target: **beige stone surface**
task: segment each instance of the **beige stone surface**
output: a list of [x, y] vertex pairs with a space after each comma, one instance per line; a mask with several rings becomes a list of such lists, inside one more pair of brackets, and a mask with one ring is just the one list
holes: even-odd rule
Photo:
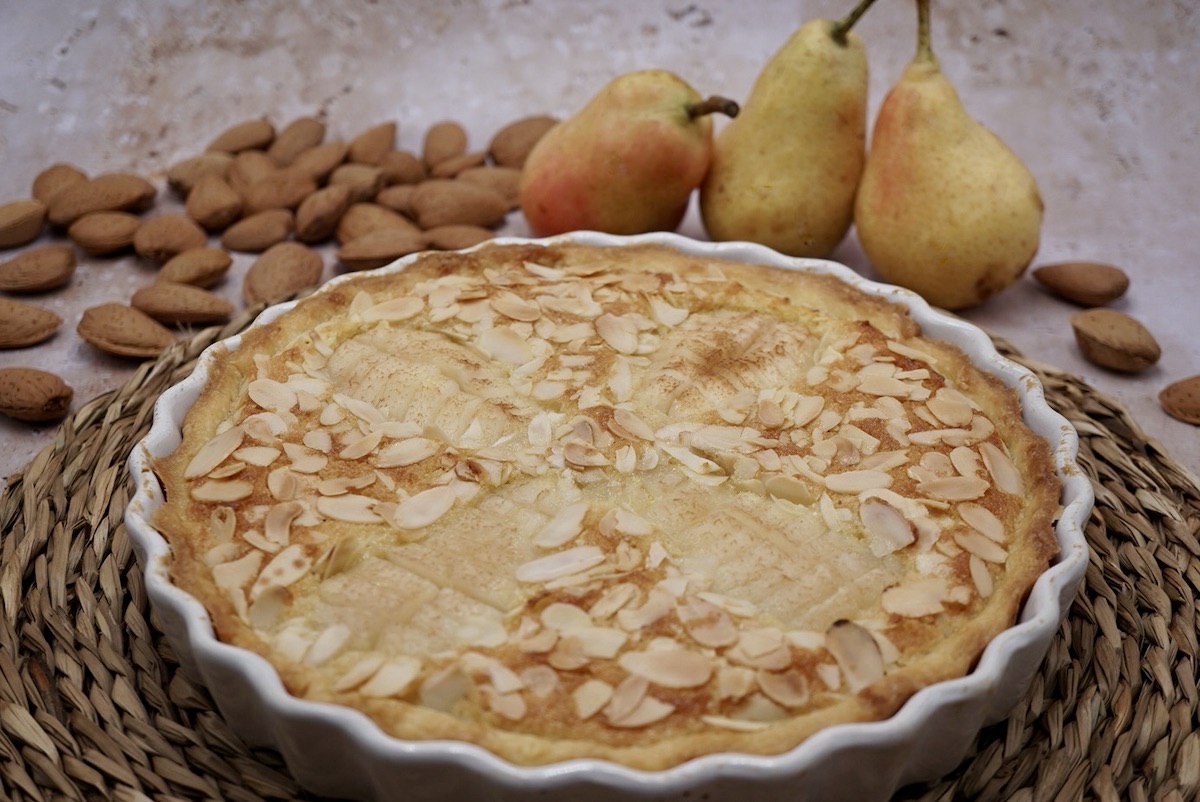
[[[851, 2], [776, 0], [650, 0], [646, 2], [539, 0], [412, 0], [402, 3], [110, 1], [64, 3], [6, 3], [0, 15], [0, 202], [26, 197], [35, 174], [50, 163], [69, 161], [91, 174], [131, 169], [161, 184], [167, 165], [195, 153], [232, 122], [265, 115], [279, 126], [300, 115], [326, 114], [330, 137], [348, 138], [379, 121], [399, 122], [399, 146], [417, 150], [428, 125], [449, 118], [464, 123], [476, 148], [513, 118], [535, 113], [571, 114], [615, 74], [658, 66], [676, 71], [701, 91], [744, 98], [767, 57], [808, 17], [842, 15]], [[1080, 358], [1067, 321], [1075, 309], [1046, 295], [1029, 278], [966, 317], [1006, 337], [1030, 356], [1073, 373], [1127, 405], [1140, 425], [1180, 461], [1200, 474], [1200, 429], [1170, 419], [1157, 407], [1157, 392], [1175, 379], [1200, 373], [1200, 271], [1195, 262], [1195, 184], [1200, 175], [1200, 9], [1186, 0], [1127, 3], [1116, 0], [996, 0], [967, 4], [935, 1], [934, 46], [970, 112], [998, 133], [1032, 167], [1048, 206], [1037, 264], [1074, 258], [1113, 262], [1130, 272], [1133, 288], [1116, 306], [1145, 322], [1162, 345], [1163, 360], [1144, 374], [1123, 377], [1092, 366]], [[138, 364], [101, 355], [77, 337], [74, 328], [84, 307], [106, 301], [125, 301], [154, 275], [152, 267], [131, 257], [82, 261], [70, 288], [33, 299], [65, 318], [56, 338], [33, 348], [0, 352], [0, 367], [22, 365], [54, 369], [76, 389], [75, 406], [126, 381]], [[859, 24], [871, 60], [872, 113], [913, 52], [916, 22], [911, 2], [880, 2]], [[31, 426], [0, 419], [0, 478], [21, 468], [54, 437], [54, 426]], [[871, 276], [852, 234], [833, 257]], [[249, 257], [239, 256], [221, 292], [235, 301]], [[164, 190], [153, 213], [178, 210], [180, 204]], [[704, 238], [694, 211], [680, 233]], [[512, 215], [504, 233], [528, 233], [519, 215]]]

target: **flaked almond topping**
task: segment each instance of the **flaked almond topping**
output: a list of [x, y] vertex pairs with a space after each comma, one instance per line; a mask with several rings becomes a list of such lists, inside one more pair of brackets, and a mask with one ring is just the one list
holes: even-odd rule
[[247, 529], [242, 534], [242, 539], [252, 547], [270, 554], [277, 553], [281, 548], [280, 544], [268, 539], [256, 529]]
[[314, 563], [314, 569], [323, 580], [343, 572], [355, 564], [364, 552], [364, 547], [358, 539], [353, 537], [348, 537], [336, 541], [323, 552]]
[[627, 409], [618, 407], [613, 410], [612, 417], [612, 422], [633, 438], [649, 441], [653, 441], [656, 437], [653, 429], [634, 413]]
[[600, 467], [610, 464], [606, 456], [598, 449], [590, 444], [577, 441], [570, 441], [563, 446], [563, 458], [572, 466], [581, 468]]
[[483, 331], [478, 338], [477, 344], [488, 355], [502, 362], [514, 365], [521, 365], [529, 361], [534, 355], [527, 338], [523, 337], [511, 328], [504, 326], [498, 326]]
[[869, 537], [869, 542], [872, 553], [878, 558], [894, 552], [916, 541], [916, 534], [914, 526], [899, 510], [889, 503], [879, 498], [870, 498], [861, 502], [859, 509], [860, 519]]
[[518, 567], [515, 574], [518, 581], [529, 583], [543, 582], [585, 571], [604, 562], [605, 555], [597, 546], [581, 546], [550, 554], [525, 563]]
[[228, 461], [209, 472], [208, 477], [211, 479], [228, 479], [241, 473], [246, 467], [245, 463], [238, 461]]
[[605, 589], [588, 610], [588, 613], [592, 620], [603, 621], [614, 615], [637, 596], [638, 592], [637, 586], [630, 583], [618, 583]]
[[268, 474], [267, 481], [268, 490], [276, 501], [289, 501], [296, 498], [301, 489], [301, 483], [299, 477], [289, 467], [282, 466], [273, 470]]
[[991, 596], [994, 589], [993, 581], [989, 570], [985, 561], [976, 555], [972, 554], [969, 559], [968, 564], [971, 577], [976, 590], [980, 597], [985, 599]]
[[713, 670], [712, 660], [702, 654], [679, 648], [665, 648], [634, 652], [625, 652], [617, 658], [618, 665], [632, 675], [644, 677], [652, 684], [669, 688], [686, 688], [697, 687], [708, 682]]
[[655, 321], [669, 328], [677, 326], [685, 321], [691, 312], [686, 308], [673, 306], [659, 296], [652, 295], [648, 299], [651, 314]]
[[1004, 543], [1008, 540], [1003, 524], [997, 516], [986, 508], [978, 504], [967, 502], [957, 505], [957, 510], [963, 521], [989, 538], [999, 543]]
[[319, 494], [327, 496], [343, 495], [353, 490], [359, 490], [374, 484], [377, 479], [376, 473], [353, 476], [341, 476], [322, 480], [317, 483], [316, 489]]
[[431, 439], [423, 437], [411, 437], [389, 444], [378, 451], [374, 463], [378, 468], [404, 467], [415, 464], [436, 455], [444, 448], [443, 444]]
[[333, 624], [322, 631], [313, 642], [306, 653], [303, 661], [306, 665], [319, 666], [323, 664], [340, 652], [352, 634], [350, 628], [342, 624]]
[[765, 427], [770, 429], [782, 427], [786, 421], [783, 411], [778, 402], [772, 399], [764, 399], [759, 402], [757, 414], [760, 423]]
[[405, 655], [386, 660], [369, 679], [359, 687], [358, 692], [365, 696], [376, 698], [385, 698], [403, 695], [412, 685], [419, 675], [423, 665], [418, 658]]
[[727, 612], [713, 604], [697, 597], [688, 597], [676, 604], [675, 613], [692, 639], [703, 646], [713, 648], [732, 646], [738, 642], [740, 634], [737, 626]]
[[716, 674], [716, 686], [717, 698], [721, 700], [735, 700], [744, 698], [753, 692], [757, 686], [755, 674], [755, 670], [741, 666], [725, 664], [718, 667]]
[[996, 486], [1000, 491], [1009, 494], [1018, 495], [1023, 492], [1023, 484], [1020, 476], [1011, 460], [1000, 448], [989, 442], [983, 442], [978, 447], [984, 463]]
[[833, 492], [856, 494], [867, 490], [891, 487], [893, 480], [891, 474], [878, 470], [852, 470], [825, 476], [826, 487]]
[[489, 300], [491, 307], [497, 312], [507, 317], [518, 321], [529, 322], [537, 321], [543, 315], [539, 304], [535, 301], [524, 299], [512, 292], [502, 291], [493, 295]]
[[791, 503], [806, 506], [813, 504], [815, 499], [808, 485], [799, 479], [785, 474], [776, 474], [763, 480], [763, 489], [769, 496], [782, 499]]
[[561, 671], [575, 671], [583, 668], [590, 663], [590, 659], [585, 652], [581, 639], [575, 634], [560, 636], [547, 656], [547, 663], [552, 667]]
[[617, 316], [610, 313], [605, 313], [598, 316], [595, 321], [596, 332], [607, 345], [619, 353], [628, 354], [633, 354], [637, 352], [639, 344], [638, 331], [636, 324], [625, 316]]
[[781, 672], [759, 670], [756, 674], [756, 679], [758, 686], [767, 697], [783, 707], [794, 708], [802, 707], [808, 703], [810, 696], [809, 686], [807, 678], [799, 669], [793, 667]]
[[263, 412], [248, 417], [242, 421], [241, 426], [245, 431], [246, 435], [263, 444], [274, 445], [278, 442], [278, 436], [287, 430], [287, 425], [279, 415], [273, 412]]
[[606, 682], [595, 679], [589, 679], [578, 685], [572, 693], [572, 699], [576, 716], [584, 720], [591, 718], [609, 703], [613, 695], [613, 687]]
[[670, 594], [658, 588], [654, 588], [649, 591], [643, 604], [636, 608], [626, 606], [618, 611], [616, 615], [618, 624], [628, 632], [635, 632], [649, 626], [671, 612], [674, 607], [675, 600]]
[[647, 695], [649, 688], [649, 682], [646, 678], [635, 675], [630, 675], [617, 684], [604, 711], [610, 722], [614, 719], [621, 719], [629, 715]]
[[232, 456], [244, 463], [258, 467], [267, 467], [282, 455], [282, 451], [277, 448], [266, 446], [249, 446], [235, 450]]
[[458, 497], [452, 486], [438, 486], [417, 493], [401, 502], [395, 510], [390, 519], [393, 525], [402, 529], [420, 529], [434, 523], [451, 509]]
[[861, 626], [851, 621], [842, 619], [830, 626], [826, 633], [826, 648], [837, 662], [852, 692], [856, 693], [882, 677], [884, 673], [884, 663], [880, 647], [870, 632]]
[[366, 401], [341, 394], [335, 394], [332, 399], [347, 411], [359, 419], [369, 424], [381, 424], [387, 419], [378, 408]]
[[543, 625], [563, 631], [592, 626], [593, 622], [588, 612], [573, 604], [562, 602], [553, 602], [542, 609], [539, 617]]
[[949, 427], [964, 427], [969, 426], [973, 413], [971, 406], [961, 395], [956, 393], [952, 395], [945, 392], [942, 388], [926, 401], [926, 406], [941, 423]]
[[293, 521], [303, 512], [304, 507], [301, 503], [293, 501], [274, 505], [267, 514], [264, 523], [264, 534], [267, 539], [279, 545], [287, 545], [290, 541], [290, 528]]
[[288, 411], [297, 405], [298, 399], [295, 391], [287, 385], [268, 378], [262, 378], [251, 381], [247, 386], [247, 391], [251, 400], [264, 409], [280, 413]]
[[396, 322], [406, 320], [415, 316], [425, 308], [425, 302], [422, 298], [413, 296], [403, 296], [372, 305], [361, 312], [362, 320], [369, 322], [381, 321]]
[[974, 530], [955, 533], [954, 541], [967, 552], [987, 562], [1002, 564], [1007, 560], [1008, 552], [995, 541]]
[[636, 707], [625, 716], [621, 718], [608, 717], [608, 722], [611, 726], [623, 728], [636, 728], [648, 726], [664, 719], [674, 712], [675, 706], [648, 695], [640, 701]]
[[359, 687], [369, 679], [383, 666], [385, 659], [382, 655], [372, 654], [359, 659], [349, 668], [333, 683], [332, 688], [335, 692], [345, 692]]
[[381, 444], [383, 437], [383, 433], [379, 431], [374, 431], [359, 437], [350, 440], [338, 454], [339, 458], [347, 460], [359, 460], [371, 453]]
[[965, 501], [977, 499], [984, 495], [991, 486], [987, 481], [977, 477], [955, 476], [935, 478], [919, 482], [916, 489], [920, 493], [935, 499], [945, 501]]
[[248, 498], [253, 492], [253, 486], [250, 482], [239, 480], [207, 480], [191, 488], [190, 495], [194, 500], [202, 502], [233, 502]]
[[636, 537], [644, 537], [653, 534], [654, 526], [647, 520], [633, 511], [622, 507], [611, 510], [613, 530], [619, 534]]
[[258, 575], [264, 558], [263, 552], [252, 551], [237, 559], [212, 566], [213, 581], [219, 589], [224, 591], [237, 590], [241, 591], [248, 587]]
[[941, 577], [919, 577], [909, 579], [885, 589], [881, 597], [881, 605], [886, 613], [913, 618], [935, 615], [944, 611], [943, 603], [946, 599], [947, 589], [945, 582]]
[[253, 601], [259, 594], [272, 587], [288, 587], [307, 574], [312, 565], [312, 559], [298, 543], [285, 548], [273, 557], [269, 563], [265, 566], [250, 590], [250, 597]]
[[384, 520], [374, 509], [377, 499], [357, 494], [345, 494], [337, 496], [319, 496], [316, 501], [316, 510], [325, 517], [349, 523], [380, 523]]
[[717, 715], [703, 715], [700, 720], [711, 726], [738, 732], [756, 732], [764, 730], [770, 726], [770, 722], [760, 721], [743, 720]]
[[975, 450], [965, 446], [958, 446], [950, 452], [949, 458], [956, 471], [962, 476], [977, 477], [982, 473], [982, 464], [979, 454]]
[[242, 443], [245, 433], [242, 427], [234, 426], [218, 434], [198, 450], [185, 469], [184, 476], [189, 479], [207, 475], [236, 451]]
[[571, 504], [563, 508], [533, 537], [532, 542], [542, 548], [556, 548], [569, 542], [579, 535], [583, 530], [583, 522], [589, 508], [588, 502], [584, 501]]
[[687, 447], [664, 442], [657, 442], [656, 447], [673, 458], [689, 470], [701, 475], [721, 473], [722, 469], [719, 464], [697, 454]]
[[506, 719], [513, 721], [520, 721], [527, 713], [527, 704], [520, 692], [502, 693], [488, 685], [484, 685], [480, 689], [486, 699], [491, 710]]
[[444, 712], [450, 712], [453, 708], [472, 686], [472, 679], [455, 666], [451, 665], [428, 676], [420, 685], [418, 693], [421, 704], [427, 707]]
[[314, 451], [300, 444], [284, 442], [283, 449], [290, 462], [290, 469], [296, 473], [307, 474], [314, 474], [324, 469], [328, 462], [328, 457], [322, 453]]

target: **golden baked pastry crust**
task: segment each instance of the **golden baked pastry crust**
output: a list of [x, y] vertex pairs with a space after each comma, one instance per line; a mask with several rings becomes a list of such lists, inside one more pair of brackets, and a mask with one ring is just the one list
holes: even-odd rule
[[884, 718], [923, 686], [968, 672], [989, 640], [1012, 623], [1026, 593], [1057, 551], [1052, 529], [1060, 494], [1047, 444], [1024, 427], [1015, 394], [950, 344], [925, 338], [903, 308], [822, 275], [689, 256], [662, 247], [496, 245], [467, 254], [428, 254], [400, 272], [356, 276], [299, 302], [293, 310], [244, 334], [240, 347], [218, 359], [186, 420], [180, 449], [154, 465], [168, 499], [153, 519], [172, 547], [172, 579], [208, 608], [219, 638], [267, 657], [296, 696], [354, 706], [400, 739], [463, 739], [524, 766], [594, 756], [653, 771], [713, 752], [781, 753], [830, 724]]

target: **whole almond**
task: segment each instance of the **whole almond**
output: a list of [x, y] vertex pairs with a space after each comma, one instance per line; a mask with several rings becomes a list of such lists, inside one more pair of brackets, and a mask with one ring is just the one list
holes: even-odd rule
[[157, 273], [156, 280], [186, 284], [207, 289], [217, 284], [227, 273], [232, 264], [232, 257], [225, 251], [219, 248], [203, 247], [184, 251], [168, 260]]
[[344, 184], [350, 188], [352, 202], [364, 202], [372, 200], [384, 184], [382, 171], [379, 167], [363, 164], [349, 163], [342, 165], [335, 169], [328, 179], [330, 184]]
[[160, 322], [170, 324], [191, 324], [208, 323], [228, 319], [234, 310], [234, 306], [224, 299], [204, 289], [189, 284], [158, 280], [136, 291], [131, 298], [131, 305]]
[[52, 290], [67, 285], [76, 269], [76, 258], [70, 246], [64, 245], [46, 245], [26, 250], [5, 262], [0, 264], [0, 291], [20, 293], [31, 293]]
[[1044, 265], [1033, 270], [1032, 275], [1041, 284], [1059, 297], [1085, 307], [1105, 306], [1123, 295], [1129, 287], [1129, 276], [1118, 267], [1102, 263], [1077, 261]]
[[33, 368], [11, 367], [0, 369], [0, 413], [17, 420], [29, 422], [43, 422], [61, 419], [68, 413], [74, 390], [55, 374]]
[[120, 251], [132, 246], [135, 234], [142, 224], [142, 219], [133, 213], [114, 211], [92, 212], [79, 218], [69, 226], [67, 236], [86, 253], [92, 256], [106, 256]]
[[254, 182], [243, 190], [244, 213], [251, 214], [274, 208], [294, 209], [309, 195], [317, 189], [316, 183], [310, 176], [292, 169], [283, 169]]
[[308, 175], [319, 184], [326, 181], [335, 168], [346, 160], [348, 149], [347, 143], [335, 141], [315, 146], [298, 155], [291, 165], [292, 169]]
[[34, 199], [28, 199], [9, 202], [0, 206], [0, 248], [16, 247], [31, 242], [40, 235], [45, 224], [47, 208], [41, 201]]
[[350, 270], [364, 270], [377, 268], [390, 263], [401, 257], [423, 250], [427, 247], [427, 239], [423, 233], [416, 233], [400, 228], [384, 228], [366, 234], [343, 245], [337, 252], [338, 259]]
[[140, 310], [119, 303], [111, 302], [91, 307], [85, 310], [77, 326], [77, 332], [80, 337], [98, 349], [114, 355], [132, 358], [153, 358], [175, 342], [175, 335], [168, 329]]
[[295, 219], [296, 237], [300, 242], [313, 243], [324, 241], [332, 236], [339, 221], [351, 202], [352, 187], [348, 184], [331, 184], [308, 196], [298, 207]]
[[187, 197], [185, 208], [187, 215], [208, 231], [219, 231], [227, 227], [240, 217], [242, 206], [241, 196], [231, 187], [223, 177], [215, 174], [206, 174], [198, 179]]
[[1105, 308], [1096, 308], [1075, 314], [1070, 320], [1077, 343], [1084, 357], [1095, 364], [1115, 371], [1131, 373], [1143, 370], [1156, 363], [1161, 355], [1160, 347], [1150, 332], [1138, 321], [1125, 313]]
[[348, 156], [350, 162], [378, 166], [386, 154], [393, 150], [398, 127], [395, 122], [385, 122], [362, 131], [350, 141]]
[[473, 167], [457, 174], [457, 180], [464, 181], [487, 187], [499, 193], [509, 202], [509, 210], [519, 208], [519, 187], [521, 176], [521, 170], [512, 167], [492, 166]]
[[555, 117], [544, 115], [536, 115], [517, 120], [505, 126], [496, 132], [489, 144], [488, 153], [496, 165], [519, 168], [523, 167], [528, 154], [546, 132], [559, 122]]
[[298, 243], [284, 242], [269, 248], [248, 269], [243, 281], [243, 295], [247, 304], [276, 301], [319, 283], [323, 270], [323, 260], [320, 253]]
[[277, 172], [280, 167], [262, 150], [247, 150], [236, 155], [226, 177], [231, 187], [240, 193], [244, 193], [245, 189], [255, 183]]
[[491, 189], [474, 184], [446, 179], [431, 179], [417, 186], [412, 197], [412, 205], [418, 225], [423, 229], [452, 224], [466, 224], [490, 227], [502, 221], [507, 213], [509, 204], [503, 196]]
[[68, 226], [82, 215], [97, 211], [140, 211], [145, 209], [155, 197], [157, 191], [149, 182], [138, 176], [126, 173], [108, 173], [67, 187], [53, 197], [48, 206], [48, 219], [53, 225]]
[[268, 155], [281, 167], [287, 167], [303, 152], [322, 143], [326, 133], [326, 125], [314, 117], [301, 117], [291, 122], [279, 132], [267, 150]]
[[294, 215], [289, 209], [270, 209], [244, 218], [231, 226], [223, 233], [221, 241], [222, 246], [233, 251], [258, 253], [286, 240], [293, 230]]
[[375, 197], [375, 203], [406, 216], [413, 216], [412, 197], [417, 186], [410, 184], [399, 184], [383, 188]]
[[63, 322], [56, 313], [35, 305], [12, 299], [0, 297], [0, 348], [17, 348], [29, 346], [44, 341], [54, 334]]
[[472, 168], [483, 166], [487, 157], [485, 151], [473, 151], [443, 160], [432, 167], [429, 174], [433, 177], [446, 178], [454, 178], [463, 171]]
[[1200, 374], [1177, 381], [1169, 385], [1160, 392], [1159, 399], [1161, 406], [1168, 414], [1177, 419], [1190, 424], [1200, 425]]
[[275, 133], [273, 125], [267, 119], [254, 119], [237, 124], [225, 130], [210, 142], [206, 149], [208, 151], [220, 151], [234, 154], [253, 149], [264, 149], [272, 143]]
[[31, 195], [49, 207], [51, 199], [61, 191], [67, 187], [86, 182], [88, 178], [87, 174], [73, 165], [66, 163], [56, 163], [42, 171], [34, 178], [31, 190]]
[[384, 175], [385, 184], [389, 185], [404, 184], [416, 184], [428, 178], [428, 172], [423, 162], [411, 152], [403, 150], [396, 150], [390, 152], [383, 157], [379, 165]]
[[490, 229], [477, 226], [460, 224], [434, 227], [425, 232], [428, 241], [429, 247], [440, 250], [458, 250], [472, 247], [495, 237], [495, 232]]
[[204, 246], [208, 235], [195, 221], [183, 214], [165, 214], [150, 219], [142, 223], [135, 233], [133, 244], [136, 253], [143, 258], [162, 263], [182, 252]]
[[427, 131], [423, 139], [422, 153], [426, 165], [431, 167], [447, 159], [459, 156], [467, 151], [468, 137], [462, 125], [454, 121], [441, 121], [431, 126]]
[[224, 179], [229, 173], [235, 157], [227, 152], [211, 151], [176, 162], [167, 171], [167, 183], [179, 195], [186, 197], [200, 177], [206, 175], [217, 175]]
[[412, 221], [397, 213], [380, 205], [369, 203], [352, 204], [341, 217], [336, 230], [336, 240], [343, 245], [373, 231], [388, 228], [397, 228], [413, 233], [419, 233], [420, 229]]

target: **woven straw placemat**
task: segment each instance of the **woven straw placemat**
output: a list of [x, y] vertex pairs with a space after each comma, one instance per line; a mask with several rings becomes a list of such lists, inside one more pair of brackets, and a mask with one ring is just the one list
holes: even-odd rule
[[[0, 799], [211, 799], [313, 798], [299, 789], [273, 751], [249, 749], [227, 728], [204, 689], [186, 679], [150, 615], [139, 569], [123, 526], [123, 511], [132, 490], [125, 457], [150, 426], [153, 403], [162, 391], [187, 375], [205, 346], [244, 329], [253, 318], [253, 309], [224, 327], [206, 330], [142, 366], [125, 385], [88, 403], [59, 427], [54, 442], [8, 482], [0, 503]], [[1085, 531], [1092, 550], [1085, 581], [1026, 696], [1008, 719], [983, 731], [958, 769], [938, 782], [905, 788], [897, 800], [1190, 800], [1200, 798], [1200, 723], [1197, 687], [1200, 591], [1200, 490], [1197, 479], [1145, 436], [1124, 408], [1067, 374], [1023, 358], [1002, 341], [998, 348], [1034, 370], [1044, 383], [1049, 403], [1074, 423], [1081, 436], [1080, 463], [1093, 482], [1098, 502]]]

